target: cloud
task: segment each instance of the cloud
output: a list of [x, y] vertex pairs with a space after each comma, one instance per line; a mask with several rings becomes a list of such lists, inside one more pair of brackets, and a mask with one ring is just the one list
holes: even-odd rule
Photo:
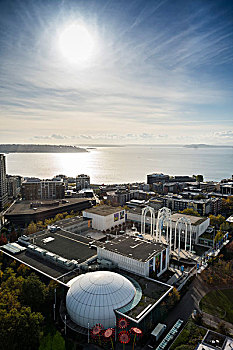
[[223, 138], [233, 138], [233, 131], [231, 130], [227, 131], [225, 131], [217, 132], [215, 134], [215, 136]]
[[[77, 2], [69, 6], [64, 0], [56, 7], [52, 3], [48, 6], [44, 6], [43, 1], [39, 0], [26, 5], [23, 1], [19, 7], [16, 3], [14, 10], [6, 0], [2, 2], [3, 14], [0, 18], [0, 23], [5, 29], [0, 38], [1, 49], [0, 64], [0, 102], [1, 106], [0, 123], [7, 129], [12, 130], [12, 141], [20, 129], [21, 139], [32, 136], [29, 130], [36, 130], [34, 139], [57, 141], [106, 140], [114, 141], [152, 140], [164, 142], [168, 138], [174, 138], [185, 131], [187, 137], [195, 137], [211, 125], [213, 139], [215, 131], [219, 132], [223, 123], [225, 129], [231, 128], [233, 104], [232, 95], [233, 58], [232, 5], [219, 5], [215, 2], [190, 3], [185, 0], [170, 1], [166, 0], [151, 1], [135, 0], [137, 1], [110, 0], [103, 6], [96, 0], [89, 9]], [[68, 20], [78, 17], [93, 31], [97, 39], [98, 53], [92, 65], [85, 67], [70, 65], [62, 58], [57, 49], [58, 34]], [[214, 136], [225, 140], [230, 139], [232, 134], [224, 133]], [[192, 131], [199, 128], [194, 136]]]

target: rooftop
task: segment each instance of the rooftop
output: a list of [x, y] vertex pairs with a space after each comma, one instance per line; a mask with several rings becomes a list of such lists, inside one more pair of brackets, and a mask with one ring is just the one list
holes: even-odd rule
[[137, 322], [146, 316], [147, 312], [149, 312], [171, 291], [173, 287], [166, 284], [146, 277], [138, 276], [134, 274], [128, 272], [123, 274], [126, 277], [131, 280], [137, 290], [141, 291], [138, 296], [138, 302], [135, 301], [134, 305], [130, 305], [117, 310], [117, 312], [123, 314], [127, 317], [133, 318]]
[[202, 342], [198, 347], [197, 350], [231, 350], [233, 347], [233, 339], [221, 334], [215, 332], [210, 330], [208, 330]]
[[80, 224], [84, 221], [82, 217], [78, 216], [76, 216], [71, 218], [70, 218], [57, 221], [56, 224], [58, 226], [65, 229], [67, 227], [69, 227], [73, 225], [77, 224], [81, 223]]
[[166, 246], [160, 243], [156, 243], [147, 241], [139, 238], [126, 235], [123, 235], [118, 238], [116, 238], [106, 243], [98, 243], [99, 247], [128, 257], [139, 261], [146, 262], [150, 259], [155, 255], [163, 250]]
[[[96, 250], [90, 248], [88, 244], [92, 241], [86, 237], [77, 234], [62, 230], [58, 230], [57, 232], [53, 233], [47, 230], [29, 236], [30, 238], [30, 242], [39, 247], [47, 250], [62, 257], [70, 260], [75, 259], [79, 264], [83, 262], [95, 255], [96, 255]], [[53, 238], [50, 240], [45, 240], [48, 238]]]
[[60, 208], [64, 208], [67, 206], [76, 204], [88, 201], [90, 199], [86, 198], [70, 198], [67, 200], [56, 200], [52, 201], [50, 200], [24, 201], [20, 201], [11, 206], [6, 213], [7, 216], [11, 215], [28, 214], [32, 214], [36, 212], [42, 212], [55, 208], [59, 207]]
[[102, 216], [107, 216], [118, 212], [124, 210], [123, 208], [119, 207], [113, 207], [105, 205], [101, 205], [103, 206], [98, 206], [88, 209], [85, 210], [86, 213], [90, 213]]
[[174, 213], [176, 214], [172, 214], [171, 218], [173, 222], [176, 222], [180, 219], [178, 218], [184, 217], [188, 219], [190, 219], [192, 225], [195, 226], [199, 225], [208, 219], [204, 217], [200, 217], [189, 215], [184, 214], [180, 213]]

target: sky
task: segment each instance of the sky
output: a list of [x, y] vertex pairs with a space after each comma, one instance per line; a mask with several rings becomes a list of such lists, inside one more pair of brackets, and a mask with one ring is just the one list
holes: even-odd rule
[[[233, 0], [227, 0], [79, 0], [0, 0], [0, 143], [68, 144], [72, 145], [95, 144], [184, 144], [200, 143], [233, 145]], [[81, 28], [82, 36], [63, 36], [70, 28]], [[89, 52], [85, 47], [89, 42]]]

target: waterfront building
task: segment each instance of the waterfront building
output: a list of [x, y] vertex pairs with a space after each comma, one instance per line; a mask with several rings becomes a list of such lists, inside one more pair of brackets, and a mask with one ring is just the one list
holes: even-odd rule
[[161, 173], [160, 174], [158, 173], [155, 173], [147, 175], [147, 184], [151, 185], [155, 183], [161, 182], [164, 183], [169, 181], [169, 175], [165, 175]]
[[76, 189], [77, 191], [80, 190], [87, 188], [90, 188], [90, 176], [82, 174], [76, 177]]
[[60, 199], [64, 198], [65, 194], [65, 188], [64, 184], [63, 179], [55, 178], [51, 180], [41, 180], [37, 178], [27, 178], [22, 184], [21, 188], [22, 198], [24, 200], [35, 200]]
[[0, 211], [2, 211], [8, 202], [7, 186], [6, 171], [6, 162], [5, 160], [6, 158], [4, 154], [0, 154]]

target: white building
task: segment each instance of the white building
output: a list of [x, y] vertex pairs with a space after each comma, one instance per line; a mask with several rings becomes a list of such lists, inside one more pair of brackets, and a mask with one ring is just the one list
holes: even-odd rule
[[93, 208], [87, 209], [83, 212], [83, 217], [90, 219], [92, 219], [92, 228], [103, 231], [105, 231], [117, 225], [125, 223], [125, 210], [120, 207], [113, 207], [105, 205], [101, 205], [103, 206], [98, 206]]
[[124, 235], [110, 241], [106, 243], [98, 244], [97, 248], [98, 260], [104, 259], [112, 262], [122, 269], [139, 275], [149, 277], [152, 273], [159, 277], [162, 273], [166, 271], [169, 265], [169, 247], [160, 243], [155, 243], [131, 236]]
[[[172, 222], [172, 228], [175, 229], [176, 223], [179, 219], [179, 218], [184, 217], [190, 220], [191, 224], [192, 236], [192, 240], [195, 244], [198, 243], [198, 239], [200, 235], [201, 235], [206, 231], [210, 224], [210, 219], [205, 217], [200, 217], [182, 214], [183, 213], [176, 213], [171, 216]], [[182, 231], [186, 231], [184, 226], [182, 230], [181, 232], [181, 240], [184, 240], [184, 232], [182, 234]], [[189, 236], [189, 224], [188, 226], [188, 238]]]
[[[206, 231], [210, 224], [210, 219], [205, 217], [200, 217], [188, 215], [180, 213], [176, 213], [171, 215], [173, 233], [174, 233], [176, 222], [182, 217], [189, 219], [191, 223], [192, 236], [192, 240], [195, 245], [198, 241], [199, 236], [203, 234]], [[141, 224], [141, 210], [135, 209], [130, 209], [127, 213], [127, 220], [130, 220], [136, 223]], [[147, 226], [150, 226], [151, 221], [150, 214], [150, 213], [146, 216], [146, 220], [145, 222]], [[185, 229], [185, 225], [181, 230], [181, 240], [183, 241], [185, 238], [184, 233]], [[189, 224], [187, 228], [188, 230], [188, 237], [189, 235]], [[156, 228], [156, 224], [157, 220], [155, 220], [155, 226]]]
[[136, 294], [136, 290], [132, 282], [125, 277], [116, 273], [108, 271], [97, 271], [95, 272], [90, 272], [76, 277], [68, 283], [70, 287], [66, 297], [66, 305], [68, 313], [73, 322], [84, 328], [91, 328], [100, 323], [106, 328], [114, 328], [116, 324], [116, 319], [115, 310], [127, 305], [134, 300]]

